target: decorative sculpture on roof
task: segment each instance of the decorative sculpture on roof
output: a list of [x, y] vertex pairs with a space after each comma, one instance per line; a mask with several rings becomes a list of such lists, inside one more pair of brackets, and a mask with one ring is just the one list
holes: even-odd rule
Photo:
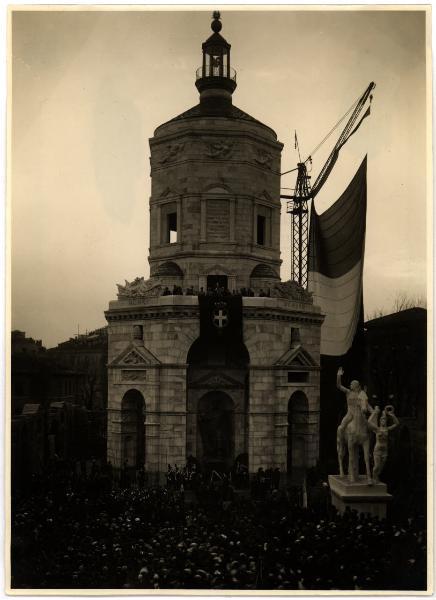
[[289, 281], [274, 284], [274, 285], [271, 291], [271, 297], [282, 298], [289, 299], [298, 302], [309, 303], [313, 303], [312, 294], [302, 287], [296, 282], [292, 280], [287, 280]]
[[117, 284], [118, 292], [118, 298], [120, 299], [138, 297], [156, 297], [161, 295], [162, 286], [158, 282], [157, 284], [151, 280], [145, 280], [144, 277], [136, 277], [132, 283], [125, 280], [125, 286]]
[[211, 25], [212, 30], [216, 33], [220, 32], [222, 28], [222, 24], [220, 21], [221, 16], [219, 11], [214, 11], [213, 14], [213, 18], [214, 20]]

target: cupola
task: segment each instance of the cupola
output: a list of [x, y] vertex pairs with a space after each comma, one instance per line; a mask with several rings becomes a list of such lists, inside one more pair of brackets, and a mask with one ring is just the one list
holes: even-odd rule
[[200, 103], [202, 104], [206, 101], [211, 98], [224, 100], [231, 104], [231, 96], [236, 87], [236, 73], [230, 64], [230, 50], [231, 46], [221, 35], [222, 24], [220, 20], [220, 13], [216, 10], [213, 14], [213, 20], [211, 24], [211, 28], [214, 33], [202, 44], [203, 57], [202, 66], [197, 69], [196, 74], [196, 86], [200, 94]]

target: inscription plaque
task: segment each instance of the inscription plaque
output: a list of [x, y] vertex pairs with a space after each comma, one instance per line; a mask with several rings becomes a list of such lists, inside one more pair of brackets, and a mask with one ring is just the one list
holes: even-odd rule
[[228, 200], [213, 199], [209, 199], [207, 203], [207, 237], [208, 241], [218, 241], [229, 240], [230, 232], [229, 204]]

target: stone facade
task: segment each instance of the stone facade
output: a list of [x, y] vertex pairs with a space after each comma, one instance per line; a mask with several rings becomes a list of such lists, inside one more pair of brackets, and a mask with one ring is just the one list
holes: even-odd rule
[[[152, 186], [150, 202], [150, 280], [139, 278], [118, 288], [118, 300], [110, 302], [106, 316], [108, 323], [108, 458], [115, 467], [144, 465], [148, 473], [164, 474], [167, 464], [184, 465], [188, 457], [195, 457], [203, 465], [212, 451], [204, 427], [221, 428], [215, 444], [222, 444], [227, 468], [239, 457], [248, 462], [250, 473], [261, 467], [279, 467], [283, 471], [314, 466], [318, 458], [319, 418], [319, 363], [320, 329], [323, 317], [308, 293], [293, 282], [280, 282], [280, 161], [282, 145], [272, 130], [232, 105], [231, 95], [236, 85], [232, 77], [208, 76], [209, 52], [215, 52], [213, 65], [230, 59], [230, 47], [216, 30], [203, 46], [203, 69], [197, 82], [201, 104], [159, 127], [150, 141]], [[243, 294], [243, 331], [241, 347], [230, 360], [231, 348], [214, 353], [212, 348], [199, 349], [200, 331], [199, 291], [212, 293], [216, 287]]]
[[[226, 274], [229, 278], [229, 289], [236, 289], [237, 283], [242, 287], [251, 287], [250, 274], [259, 265], [268, 265], [273, 278], [278, 276], [280, 265], [280, 176], [280, 154], [282, 145], [277, 142], [272, 131], [263, 125], [236, 119], [196, 117], [174, 121], [159, 127], [150, 143], [152, 158], [152, 196], [150, 200], [150, 263], [152, 276], [165, 261], [175, 261], [182, 271], [185, 285], [207, 289], [207, 275]], [[207, 149], [213, 134], [219, 140], [224, 139], [231, 150], [222, 155], [208, 157]], [[176, 140], [184, 152], [163, 164], [154, 155], [158, 156]], [[177, 214], [177, 241], [169, 245], [166, 228], [169, 214]], [[264, 244], [257, 243], [257, 225], [259, 216], [263, 218]], [[257, 162], [263, 151], [271, 157], [271, 162], [265, 164]], [[164, 284], [173, 282], [162, 278]]]

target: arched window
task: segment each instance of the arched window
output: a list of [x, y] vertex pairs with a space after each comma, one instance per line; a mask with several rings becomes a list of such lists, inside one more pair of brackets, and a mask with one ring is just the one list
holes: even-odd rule
[[145, 461], [145, 404], [143, 396], [138, 390], [132, 389], [127, 392], [123, 397], [121, 405], [121, 424], [122, 446], [122, 465], [131, 468], [138, 468], [144, 465]]
[[287, 451], [287, 473], [294, 478], [299, 479], [299, 475], [303, 473], [307, 463], [307, 437], [309, 433], [309, 423], [308, 400], [305, 394], [301, 391], [297, 391], [292, 394], [288, 404], [288, 428]]

